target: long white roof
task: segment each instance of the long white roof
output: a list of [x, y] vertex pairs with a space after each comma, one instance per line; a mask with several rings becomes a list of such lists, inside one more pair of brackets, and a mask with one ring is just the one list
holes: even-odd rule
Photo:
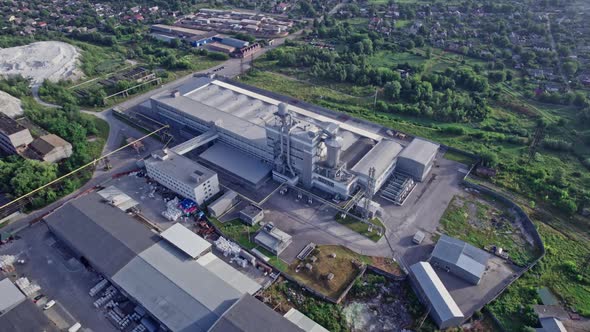
[[438, 316], [443, 321], [458, 317], [464, 317], [462, 312], [434, 270], [429, 262], [420, 262], [411, 266], [410, 269], [414, 275], [420, 287], [424, 293], [432, 307]]

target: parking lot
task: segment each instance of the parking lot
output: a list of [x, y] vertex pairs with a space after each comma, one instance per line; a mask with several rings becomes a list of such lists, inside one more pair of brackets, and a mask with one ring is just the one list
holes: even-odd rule
[[57, 243], [44, 223], [40, 222], [26, 229], [19, 233], [20, 239], [15, 240], [8, 244], [0, 246], [0, 255], [13, 255], [25, 260], [25, 264], [15, 266], [16, 270], [11, 276], [13, 280], [17, 277], [25, 276], [32, 282], [39, 284], [41, 288], [40, 293], [46, 296], [36, 304], [35, 310], [41, 310], [45, 303], [51, 299], [56, 301], [56, 305], [43, 312], [49, 319], [55, 323], [57, 328], [62, 330], [68, 328], [77, 322], [81, 322], [87, 331], [117, 331], [111, 323], [104, 317], [103, 313], [93, 306], [93, 298], [88, 295], [89, 289], [95, 285], [99, 277], [96, 273], [88, 271], [85, 267], [70, 255], [68, 251]]

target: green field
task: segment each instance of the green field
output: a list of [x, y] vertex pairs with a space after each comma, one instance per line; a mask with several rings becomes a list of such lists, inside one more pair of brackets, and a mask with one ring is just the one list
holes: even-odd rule
[[387, 67], [392, 67], [396, 65], [401, 64], [407, 63], [411, 65], [417, 65], [425, 63], [428, 59], [420, 55], [416, 55], [411, 53], [406, 52], [398, 53], [393, 53], [389, 51], [380, 51], [369, 57], [368, 61], [372, 64], [376, 66]]
[[[376, 229], [369, 230], [370, 225], [367, 224], [347, 215], [345, 218], [341, 218], [339, 213], [334, 219], [339, 223], [349, 228], [354, 231], [367, 237], [375, 242], [379, 241], [383, 235], [379, 235]], [[383, 224], [377, 217], [373, 219], [369, 220], [371, 224], [381, 227], [381, 229], [385, 230], [385, 226]]]
[[480, 248], [493, 245], [504, 249], [509, 255], [510, 259], [518, 265], [523, 267], [534, 260], [538, 255], [522, 234], [519, 229], [511, 223], [515, 216], [510, 215], [505, 207], [496, 202], [488, 201], [489, 197], [467, 195], [454, 197], [441, 219], [439, 229], [447, 235], [461, 239]]

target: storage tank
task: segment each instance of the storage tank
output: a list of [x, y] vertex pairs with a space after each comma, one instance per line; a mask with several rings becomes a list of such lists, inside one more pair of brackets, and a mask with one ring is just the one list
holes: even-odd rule
[[328, 167], [332, 168], [336, 168], [340, 162], [340, 157], [342, 146], [342, 137], [338, 136], [326, 139], [325, 144], [327, 148], [327, 163]]

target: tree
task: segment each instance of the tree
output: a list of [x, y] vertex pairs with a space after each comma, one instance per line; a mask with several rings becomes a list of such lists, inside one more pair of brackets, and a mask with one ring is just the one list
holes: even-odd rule
[[391, 81], [393, 82], [389, 82], [385, 85], [384, 90], [385, 95], [388, 99], [395, 100], [399, 99], [402, 86], [401, 85], [399, 81]]
[[563, 69], [567, 76], [573, 76], [578, 70], [578, 63], [575, 61], [565, 61], [567, 62], [563, 63]]

